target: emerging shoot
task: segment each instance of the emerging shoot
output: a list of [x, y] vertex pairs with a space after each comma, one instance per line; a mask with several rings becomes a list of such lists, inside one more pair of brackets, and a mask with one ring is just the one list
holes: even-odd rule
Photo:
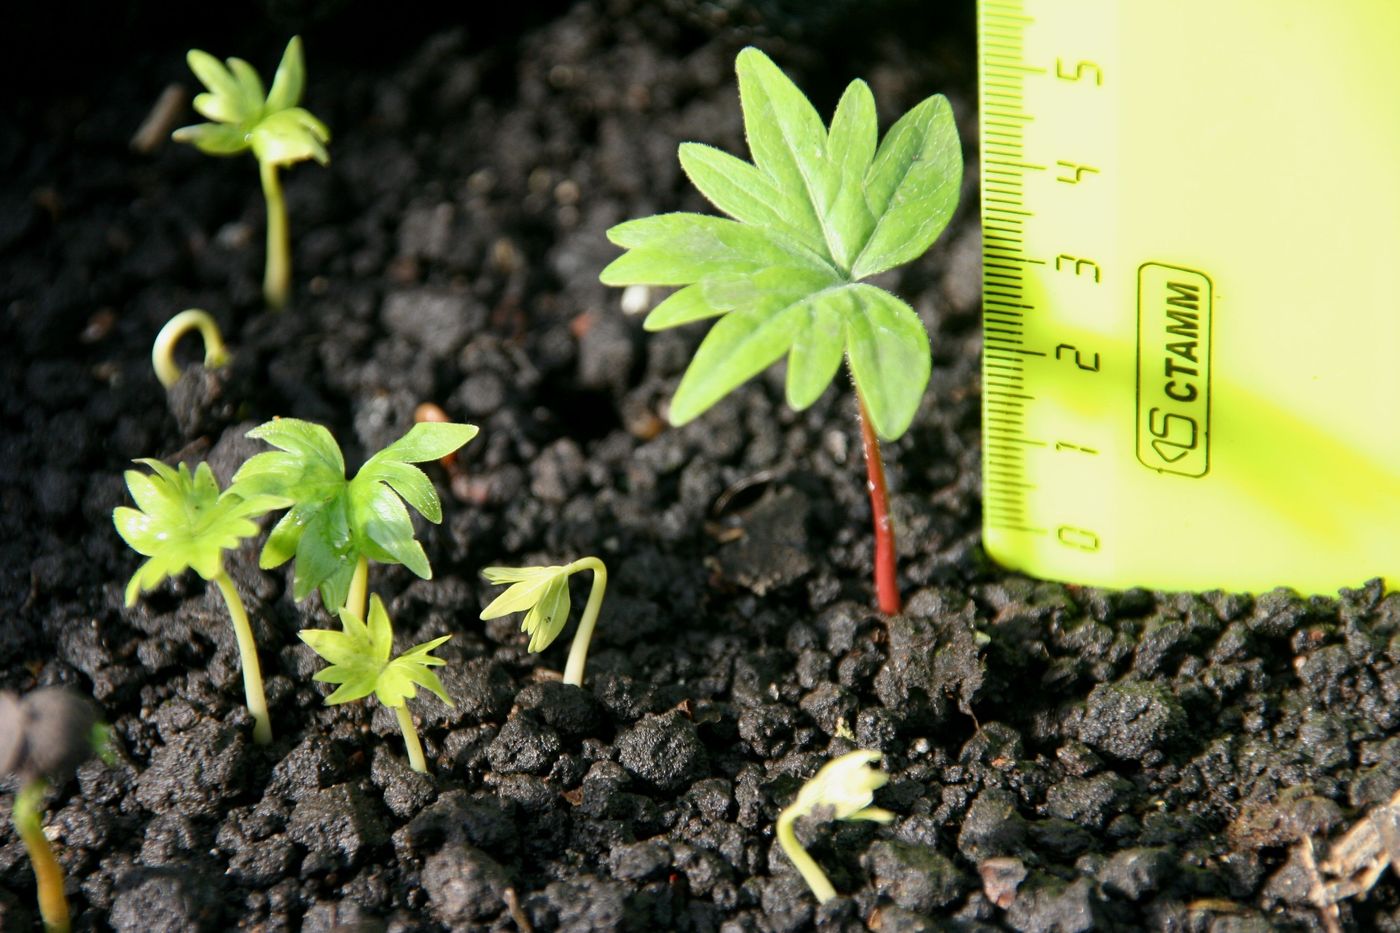
[[453, 703], [436, 674], [429, 668], [447, 663], [429, 653], [451, 638], [450, 634], [415, 646], [391, 659], [393, 640], [392, 624], [378, 594], [369, 599], [368, 623], [349, 609], [340, 609], [342, 631], [311, 629], [299, 631], [299, 637], [330, 665], [315, 675], [315, 680], [339, 685], [324, 701], [328, 706], [360, 699], [374, 693], [381, 703], [394, 710], [405, 741], [411, 768], [419, 773], [427, 770], [422, 747], [406, 702], [417, 695], [417, 685], [431, 691], [450, 707]]
[[126, 483], [138, 508], [118, 507], [112, 515], [117, 531], [134, 550], [149, 558], [130, 579], [125, 592], [125, 605], [132, 606], [142, 591], [150, 591], [168, 577], [176, 576], [190, 568], [219, 587], [234, 627], [240, 655], [247, 705], [255, 721], [254, 740], [262, 745], [271, 741], [271, 730], [254, 637], [242, 600], [223, 566], [223, 551], [238, 547], [244, 539], [259, 533], [255, 518], [290, 503], [279, 496], [267, 494], [242, 495], [231, 489], [220, 492], [217, 481], [206, 463], [200, 463], [193, 475], [183, 462], [177, 470], [155, 459], [136, 460], [154, 471], [154, 476], [134, 470], [125, 472]]
[[271, 307], [282, 309], [289, 297], [291, 264], [287, 215], [277, 168], [312, 158], [324, 166], [329, 159], [325, 144], [331, 136], [325, 124], [298, 105], [304, 88], [305, 72], [300, 38], [291, 38], [275, 74], [271, 89], [265, 95], [259, 74], [244, 60], [230, 57], [225, 64], [203, 50], [190, 50], [186, 58], [191, 69], [208, 90], [194, 97], [193, 107], [212, 122], [180, 128], [173, 133], [175, 141], [191, 143], [208, 155], [233, 155], [251, 149], [258, 161], [267, 208], [267, 253], [264, 286], [264, 298]]
[[62, 869], [44, 832], [42, 822], [43, 800], [49, 786], [65, 784], [80, 765], [95, 754], [107, 757], [108, 733], [91, 701], [64, 688], [50, 687], [31, 692], [21, 700], [9, 692], [0, 693], [0, 772], [17, 776], [20, 786], [12, 807], [12, 820], [30, 858], [35, 875], [40, 912], [46, 933], [68, 933], [71, 927]]
[[168, 390], [178, 382], [181, 372], [174, 359], [174, 348], [184, 336], [192, 331], [198, 331], [203, 340], [205, 349], [204, 365], [206, 369], [218, 368], [228, 364], [230, 357], [217, 323], [209, 313], [200, 309], [188, 309], [173, 316], [159, 331], [152, 348], [152, 364], [156, 375], [162, 386]]
[[327, 611], [335, 613], [347, 607], [364, 619], [368, 560], [403, 565], [423, 579], [431, 579], [429, 560], [415, 534], [406, 503], [433, 524], [442, 521], [441, 502], [429, 477], [413, 464], [437, 460], [463, 446], [479, 432], [475, 426], [455, 423], [421, 423], [365, 463], [351, 480], [346, 478], [343, 453], [326, 427], [289, 417], [265, 423], [247, 434], [279, 449], [254, 455], [237, 472], [229, 489], [245, 497], [276, 496], [291, 508], [272, 530], [260, 555], [260, 567], [270, 570], [295, 557], [293, 595], [298, 602], [318, 588]]
[[527, 611], [520, 630], [531, 635], [527, 651], [534, 653], [543, 651], [559, 636], [567, 620], [571, 602], [567, 578], [580, 570], [592, 570], [592, 588], [570, 650], [563, 679], [566, 684], [582, 687], [588, 649], [605, 593], [607, 578], [606, 566], [597, 557], [584, 557], [567, 565], [519, 568], [488, 567], [481, 572], [492, 584], [512, 584], [482, 611], [480, 619], [489, 620], [516, 612]]
[[669, 213], [623, 223], [607, 231], [612, 242], [628, 250], [600, 273], [605, 284], [683, 286], [649, 313], [644, 327], [652, 331], [717, 317], [683, 376], [669, 409], [675, 426], [693, 420], [742, 383], [787, 356], [786, 397], [796, 411], [810, 407], [831, 383], [844, 357], [854, 383], [860, 413], [876, 533], [876, 591], [882, 612], [899, 612], [894, 542], [878, 439], [897, 440], [910, 426], [931, 375], [929, 337], [913, 308], [889, 292], [861, 280], [921, 257], [942, 232], [957, 205], [962, 175], [961, 149], [950, 105], [940, 94], [926, 99], [900, 118], [877, 146], [877, 118], [872, 92], [858, 79], [846, 88], [828, 129], [800, 90], [760, 51], [748, 47], [737, 56], [737, 75], [752, 164], [709, 146], [685, 142], [678, 150], [682, 167], [701, 193], [733, 219], [690, 213]]
[[847, 820], [864, 820], [886, 823], [894, 818], [892, 813], [872, 805], [874, 791], [888, 783], [888, 775], [878, 769], [867, 767], [880, 759], [880, 753], [872, 750], [856, 750], [829, 761], [799, 791], [795, 800], [780, 813], [776, 824], [777, 838], [784, 852], [797, 868], [819, 901], [824, 903], [836, 896], [836, 891], [823, 871], [801, 845], [794, 830], [796, 819], [824, 810], [831, 813], [830, 819]]

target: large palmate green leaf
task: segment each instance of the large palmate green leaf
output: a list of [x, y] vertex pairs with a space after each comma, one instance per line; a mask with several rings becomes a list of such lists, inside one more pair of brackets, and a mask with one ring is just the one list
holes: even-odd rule
[[679, 385], [669, 416], [678, 425], [697, 417], [735, 387], [787, 356], [787, 402], [799, 410], [811, 405], [830, 384], [844, 355], [879, 436], [897, 438], [908, 428], [930, 376], [929, 336], [910, 307], [888, 292], [860, 281], [921, 256], [945, 228], [957, 203], [962, 173], [961, 149], [949, 104], [941, 95], [928, 98], [904, 115], [879, 143], [875, 103], [867, 84], [857, 79], [845, 91], [828, 128], [798, 88], [762, 53], [750, 47], [739, 54], [736, 69], [752, 164], [701, 143], [682, 143], [679, 154], [683, 169], [702, 194], [731, 219], [688, 213], [666, 214], [616, 225], [607, 235], [627, 251], [601, 272], [604, 284], [682, 286], [650, 312], [644, 326], [651, 331], [718, 317]]
[[424, 579], [432, 578], [429, 561], [414, 533], [411, 517], [405, 503], [431, 522], [441, 522], [441, 505], [430, 479], [413, 464], [440, 459], [470, 441], [478, 431], [473, 425], [446, 423], [417, 423], [405, 436], [370, 458], [352, 478], [346, 479], [343, 455], [325, 427], [296, 419], [276, 419], [248, 433], [278, 449], [252, 456], [235, 475], [231, 490], [247, 496], [275, 495], [291, 503], [291, 507], [270, 533], [259, 560], [264, 569], [279, 566], [294, 557], [294, 599], [301, 600], [319, 587], [325, 607], [336, 612], [344, 606], [355, 567], [361, 556], [382, 563], [399, 563]]

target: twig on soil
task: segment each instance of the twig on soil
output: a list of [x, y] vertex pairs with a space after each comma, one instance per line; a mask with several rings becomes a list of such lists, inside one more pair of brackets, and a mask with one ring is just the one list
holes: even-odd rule
[[[1329, 933], [1340, 933], [1338, 902], [1353, 897], [1364, 897], [1378, 882], [1386, 868], [1400, 861], [1400, 789], [1387, 802], [1370, 810], [1334, 843], [1329, 845], [1327, 857], [1319, 863], [1315, 858], [1313, 840], [1309, 836], [1299, 842], [1299, 856], [1312, 881], [1309, 899], [1317, 909]], [[1324, 875], [1331, 876], [1333, 880], [1323, 881]]]
[[533, 928], [520, 905], [517, 895], [513, 887], [506, 887], [504, 894], [504, 899], [508, 910], [520, 933], [533, 933]]
[[133, 135], [129, 144], [133, 151], [145, 155], [154, 152], [165, 140], [178, 118], [179, 112], [189, 98], [185, 88], [176, 82], [167, 85], [158, 97], [148, 114]]

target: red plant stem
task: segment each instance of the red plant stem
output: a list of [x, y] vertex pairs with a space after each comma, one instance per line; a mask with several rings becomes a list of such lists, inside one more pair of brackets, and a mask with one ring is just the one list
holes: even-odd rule
[[889, 510], [887, 484], [877, 435], [863, 399], [857, 391], [860, 424], [867, 471], [867, 486], [870, 496], [875, 539], [874, 573], [877, 601], [880, 611], [888, 615], [898, 614], [902, 608], [896, 577], [896, 555], [894, 529]]

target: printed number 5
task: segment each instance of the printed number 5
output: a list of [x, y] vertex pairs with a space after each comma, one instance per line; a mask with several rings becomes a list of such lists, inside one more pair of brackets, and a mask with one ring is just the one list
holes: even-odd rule
[[1092, 72], [1095, 85], [1101, 86], [1103, 82], [1102, 71], [1098, 65], [1090, 61], [1081, 60], [1076, 63], [1073, 72], [1066, 71], [1063, 59], [1056, 58], [1056, 74], [1058, 78], [1071, 81], [1079, 81]]

